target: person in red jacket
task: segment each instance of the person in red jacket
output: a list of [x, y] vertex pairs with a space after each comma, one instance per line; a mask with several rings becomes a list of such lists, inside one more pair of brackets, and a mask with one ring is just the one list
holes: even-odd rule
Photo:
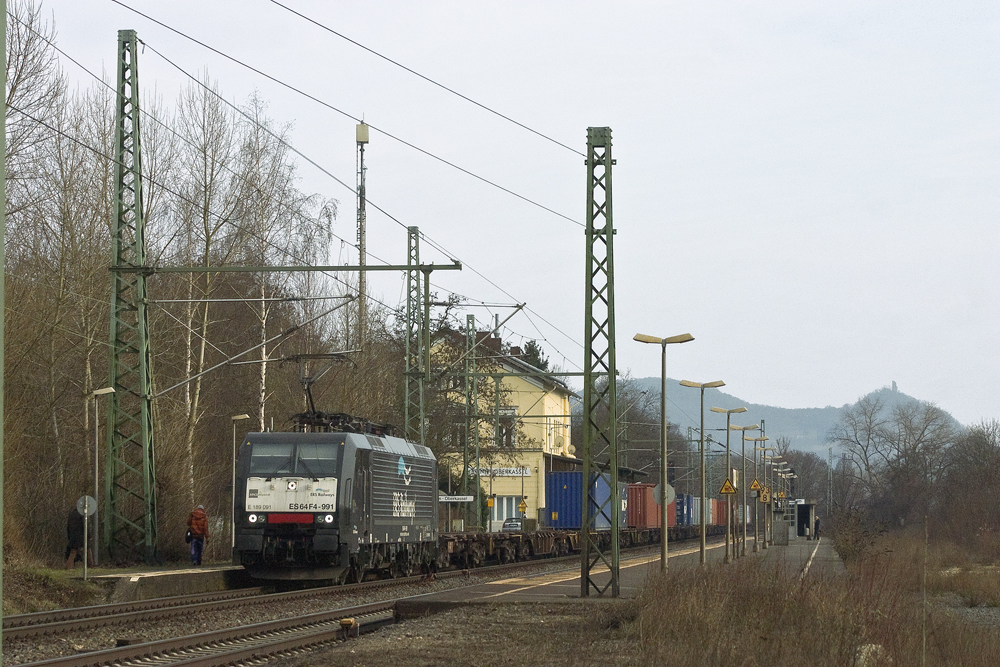
[[199, 504], [189, 515], [187, 522], [191, 535], [190, 546], [190, 556], [192, 564], [197, 565], [201, 565], [204, 545], [209, 536], [207, 515], [203, 505]]

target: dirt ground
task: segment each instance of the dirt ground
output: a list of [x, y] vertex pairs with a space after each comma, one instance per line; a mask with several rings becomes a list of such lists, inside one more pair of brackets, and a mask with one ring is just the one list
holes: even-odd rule
[[634, 607], [629, 601], [569, 601], [556, 603], [511, 603], [481, 604], [404, 622], [378, 632], [314, 651], [306, 655], [268, 662], [279, 667], [384, 667], [388, 665], [470, 667], [518, 666], [563, 667], [617, 667], [641, 664], [637, 642], [628, 637], [627, 629]]

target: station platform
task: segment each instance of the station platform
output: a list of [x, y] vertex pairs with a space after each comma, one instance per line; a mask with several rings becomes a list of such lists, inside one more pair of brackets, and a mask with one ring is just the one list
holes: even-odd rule
[[787, 568], [789, 574], [800, 574], [806, 577], [809, 573], [834, 575], [844, 573], [845, 569], [843, 561], [834, 549], [832, 539], [823, 537], [813, 540], [802, 538], [791, 540], [788, 546], [772, 546], [760, 554], [769, 559], [781, 559]]
[[[579, 567], [554, 572], [517, 577], [490, 582], [470, 587], [449, 590], [409, 599], [397, 603], [396, 614], [398, 620], [418, 617], [470, 604], [547, 602], [579, 602], [583, 600], [599, 603], [615, 600], [609, 595], [599, 596], [592, 590], [588, 597], [582, 599], [580, 573]], [[810, 540], [799, 538], [790, 541], [788, 546], [773, 545], [754, 553], [748, 549], [747, 557], [755, 557], [778, 561], [792, 576], [823, 572], [835, 574], [844, 571], [844, 565], [828, 539]], [[651, 555], [621, 558], [619, 574], [619, 599], [636, 598], [646, 585], [649, 578], [660, 571], [660, 555]], [[687, 543], [670, 548], [668, 568], [690, 568], [699, 566], [700, 545]], [[717, 539], [706, 544], [706, 561], [721, 562], [725, 554], [725, 544]], [[591, 574], [598, 586], [604, 586], [610, 579], [610, 573], [605, 569]]]
[[[108, 603], [130, 602], [170, 596], [216, 592], [256, 585], [242, 567], [228, 565], [206, 566], [181, 566], [176, 567], [123, 569], [100, 568], [88, 568], [88, 580], [93, 581], [108, 591]], [[79, 578], [83, 578], [83, 567], [77, 567], [75, 573]]]
[[[123, 570], [96, 568], [90, 570], [88, 578], [108, 590], [108, 603], [130, 602], [170, 596], [214, 592], [260, 585], [241, 567], [229, 565], [201, 566], [179, 565], [160, 569], [142, 568]], [[432, 607], [438, 610], [459, 604], [466, 604], [480, 602], [544, 602], [581, 600], [580, 574], [578, 566], [554, 572], [516, 577], [485, 583], [471, 588], [454, 589], [426, 595], [400, 604], [404, 608], [420, 614], [428, 613]], [[754, 554], [749, 543], [747, 556], [776, 560], [792, 575], [810, 572], [836, 574], [844, 571], [844, 565], [828, 538], [813, 540], [798, 537], [785, 546], [773, 545]], [[650, 576], [660, 572], [659, 551], [651, 555], [621, 558], [618, 584], [621, 598], [637, 598]], [[697, 567], [699, 560], [699, 544], [687, 542], [670, 546], [669, 568]], [[707, 562], [722, 561], [725, 551], [724, 541], [714, 538], [705, 545]], [[604, 586], [610, 577], [608, 570], [599, 568], [592, 576], [599, 586]], [[592, 591], [587, 600], [608, 600], [611, 596], [597, 596]], [[82, 568], [77, 568], [76, 574], [82, 578]]]

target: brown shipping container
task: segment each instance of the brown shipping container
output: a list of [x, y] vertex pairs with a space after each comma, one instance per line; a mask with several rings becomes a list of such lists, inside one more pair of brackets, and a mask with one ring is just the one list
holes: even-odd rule
[[713, 521], [714, 525], [724, 526], [727, 524], [726, 520], [728, 504], [728, 500], [716, 500], [713, 504]]
[[627, 519], [626, 523], [627, 527], [651, 528], [660, 526], [660, 506], [654, 501], [652, 484], [629, 484], [627, 491]]

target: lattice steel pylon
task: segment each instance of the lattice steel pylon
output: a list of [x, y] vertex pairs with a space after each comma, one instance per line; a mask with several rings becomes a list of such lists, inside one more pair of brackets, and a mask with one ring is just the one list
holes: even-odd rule
[[422, 341], [421, 276], [419, 256], [419, 227], [412, 226], [407, 228], [408, 235], [406, 320], [404, 390], [404, 417], [406, 438], [423, 444], [422, 436], [423, 428], [423, 396]]
[[113, 561], [143, 560], [151, 564], [157, 560], [157, 533], [149, 342], [146, 284], [146, 254], [144, 234], [139, 103], [136, 34], [132, 29], [118, 32], [118, 89], [115, 124], [115, 206], [111, 265], [112, 281], [110, 335], [110, 383], [115, 389], [108, 402], [107, 466], [105, 480], [104, 545]]
[[[592, 587], [601, 596], [610, 589], [612, 597], [619, 597], [619, 526], [621, 507], [618, 490], [617, 412], [615, 342], [612, 189], [611, 128], [588, 128], [586, 245], [587, 281], [585, 308], [585, 349], [583, 427], [583, 489], [581, 551], [581, 597], [588, 596]], [[595, 568], [601, 562], [610, 570], [610, 580], [602, 587], [594, 580]], [[594, 451], [607, 448], [607, 462], [599, 462]], [[610, 527], [609, 531], [596, 531], [601, 517]], [[601, 477], [609, 492], [602, 498]], [[605, 534], [609, 543], [601, 544]]]

